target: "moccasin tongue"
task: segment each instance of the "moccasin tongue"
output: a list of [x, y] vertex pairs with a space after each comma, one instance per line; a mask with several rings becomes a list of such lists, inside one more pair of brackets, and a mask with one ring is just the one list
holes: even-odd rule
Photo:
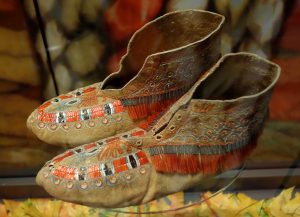
[[192, 98], [194, 93], [201, 83], [214, 72], [214, 68], [218, 66], [214, 65], [205, 73], [203, 73], [203, 74], [198, 80], [190, 89], [187, 93], [186, 93], [172, 105], [169, 109], [157, 122], [153, 127], [152, 129], [153, 135], [163, 127], [168, 124], [168, 123], [176, 112], [181, 108], [187, 104]]

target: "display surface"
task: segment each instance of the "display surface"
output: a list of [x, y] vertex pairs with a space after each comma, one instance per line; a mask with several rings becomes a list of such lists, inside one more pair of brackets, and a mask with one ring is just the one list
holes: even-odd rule
[[114, 217], [120, 216], [130, 217], [134, 217], [139, 214], [147, 216], [162, 216], [166, 217], [181, 216], [235, 216], [240, 217], [275, 216], [296, 217], [300, 216], [299, 204], [300, 200], [300, 195], [297, 191], [295, 194], [293, 187], [281, 192], [278, 196], [261, 200], [256, 200], [242, 193], [236, 194], [221, 193], [214, 195], [210, 192], [202, 193], [198, 200], [203, 202], [181, 210], [176, 209], [176, 207], [180, 207], [183, 199], [183, 194], [179, 193], [136, 207], [131, 207], [115, 210], [108, 210], [78, 205], [61, 201], [57, 201], [41, 199], [31, 199], [23, 202], [10, 200], [5, 200], [3, 205], [0, 204], [0, 215], [3, 217], [9, 216], [14, 217], [33, 215], [37, 217], [44, 217], [46, 212], [50, 216], [69, 217], [78, 216], [76, 215], [95, 217], [101, 216]]

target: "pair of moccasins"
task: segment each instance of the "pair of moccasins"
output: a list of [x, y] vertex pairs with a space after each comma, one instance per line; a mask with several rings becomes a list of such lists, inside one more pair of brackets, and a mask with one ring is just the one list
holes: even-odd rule
[[52, 144], [68, 145], [73, 147], [45, 164], [37, 176], [37, 183], [42, 186], [53, 196], [64, 200], [92, 206], [113, 208], [141, 204], [174, 192], [180, 191], [195, 185], [207, 176], [216, 174], [239, 165], [255, 146], [268, 112], [268, 104], [275, 84], [280, 74], [279, 66], [252, 54], [245, 53], [229, 54], [220, 58], [220, 31], [224, 22], [224, 17], [214, 13], [196, 10], [187, 10], [168, 13], [147, 24], [134, 34], [128, 45], [128, 52], [121, 61], [120, 70], [106, 78], [103, 82], [94, 84], [57, 97], [44, 103], [32, 113], [28, 119], [27, 125], [40, 139]]

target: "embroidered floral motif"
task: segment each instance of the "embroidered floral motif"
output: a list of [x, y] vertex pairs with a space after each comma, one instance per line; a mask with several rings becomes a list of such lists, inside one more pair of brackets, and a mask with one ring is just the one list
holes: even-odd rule
[[[122, 180], [128, 181], [133, 179], [137, 174], [144, 175], [147, 171], [146, 167], [149, 162], [144, 151], [136, 150], [130, 145], [120, 141], [124, 138], [139, 137], [144, 135], [145, 131], [140, 129], [136, 129], [125, 134], [121, 134], [116, 137], [112, 137], [87, 144], [68, 150], [50, 161], [46, 163], [47, 171], [44, 175], [45, 178], [50, 178], [56, 185], [64, 183], [67, 188], [71, 189], [74, 185], [78, 185], [83, 190], [88, 189], [91, 185], [95, 187], [102, 187], [106, 184], [111, 186], [118, 183], [118, 181], [122, 176]], [[68, 159], [72, 158], [70, 162], [79, 162], [74, 165], [67, 166], [61, 163]], [[95, 161], [100, 163], [94, 164], [84, 159], [94, 156]]]

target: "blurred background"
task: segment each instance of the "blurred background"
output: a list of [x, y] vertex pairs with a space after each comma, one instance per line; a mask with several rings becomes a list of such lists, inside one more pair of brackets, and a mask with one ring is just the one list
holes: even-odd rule
[[[33, 110], [45, 100], [80, 87], [103, 80], [109, 74], [118, 70], [120, 58], [125, 54], [128, 41], [134, 32], [148, 22], [165, 13], [181, 9], [203, 9], [220, 13], [226, 16], [226, 22], [222, 35], [222, 53], [243, 51], [252, 52], [278, 63], [282, 68], [282, 75], [276, 87], [270, 106], [270, 118], [255, 150], [246, 164], [246, 169], [287, 169], [299, 167], [300, 151], [300, 78], [299, 74], [300, 64], [300, 0], [38, 0], [38, 9], [41, 15], [43, 26], [39, 25], [37, 14], [32, 0], [0, 0], [0, 177], [27, 177], [34, 176], [38, 169], [48, 160], [62, 151], [62, 148], [49, 145], [40, 141], [26, 129], [26, 119]], [[54, 70], [54, 76], [50, 73], [46, 55], [46, 49], [50, 52], [52, 66]], [[45, 49], [41, 34], [41, 27], [45, 31], [48, 48]], [[284, 173], [272, 186], [281, 186]], [[264, 186], [254, 183], [252, 187], [270, 187], [270, 183], [266, 182]], [[299, 177], [287, 185], [300, 185]], [[58, 94], [54, 89], [58, 86]], [[9, 196], [8, 192], [1, 195]]]

